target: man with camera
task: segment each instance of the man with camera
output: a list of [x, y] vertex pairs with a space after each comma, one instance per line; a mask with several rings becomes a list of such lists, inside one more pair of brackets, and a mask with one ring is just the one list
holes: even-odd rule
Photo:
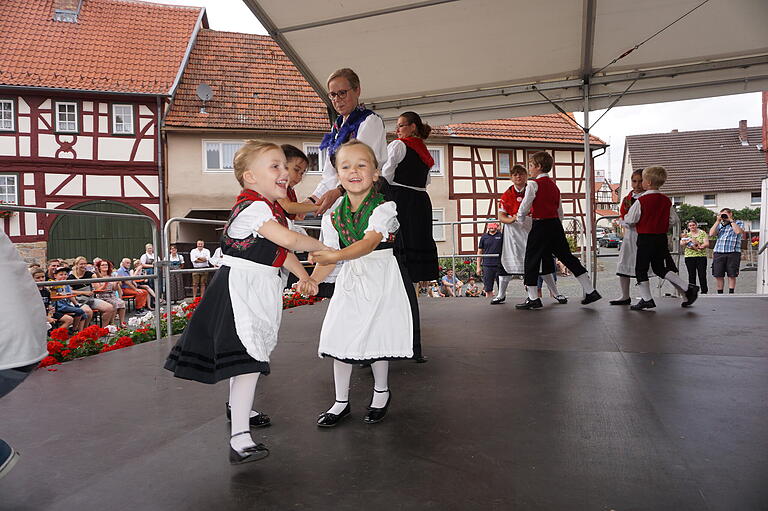
[[716, 280], [718, 294], [722, 294], [724, 290], [724, 277], [728, 275], [729, 285], [729, 294], [734, 293], [741, 260], [741, 244], [744, 233], [742, 221], [733, 219], [733, 214], [730, 208], [722, 208], [718, 220], [712, 227], [709, 232], [710, 237], [718, 236], [713, 251], [712, 273]]

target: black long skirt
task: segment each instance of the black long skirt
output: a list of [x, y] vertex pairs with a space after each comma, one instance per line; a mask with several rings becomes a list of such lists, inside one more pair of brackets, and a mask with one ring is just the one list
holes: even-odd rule
[[433, 236], [432, 204], [427, 192], [410, 189], [401, 186], [393, 185], [388, 188], [389, 194], [396, 204], [400, 228], [396, 241], [395, 250], [405, 265], [412, 282], [437, 280], [439, 275], [437, 249]]
[[176, 377], [210, 384], [242, 374], [255, 373], [269, 374], [270, 370], [269, 363], [255, 360], [247, 352], [237, 335], [229, 290], [229, 267], [223, 265], [216, 272], [189, 323], [169, 355], [164, 367], [173, 372]]

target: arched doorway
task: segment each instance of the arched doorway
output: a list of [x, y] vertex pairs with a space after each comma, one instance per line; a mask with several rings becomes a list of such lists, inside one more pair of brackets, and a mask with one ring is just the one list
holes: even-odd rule
[[[152, 242], [151, 228], [148, 222], [136, 219], [120, 219], [96, 216], [70, 215], [59, 215], [50, 227], [47, 249], [48, 258], [59, 257], [67, 259], [82, 255], [91, 260], [96, 256], [113, 261], [117, 267], [123, 257], [137, 258], [144, 253], [145, 244]], [[69, 209], [104, 212], [142, 214], [134, 208], [124, 204], [111, 201], [92, 201], [79, 204]]]

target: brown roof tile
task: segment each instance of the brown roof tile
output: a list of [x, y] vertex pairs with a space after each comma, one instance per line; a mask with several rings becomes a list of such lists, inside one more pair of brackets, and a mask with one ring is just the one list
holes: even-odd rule
[[2, 0], [2, 13], [0, 21], [0, 85], [56, 88], [129, 93], [168, 94], [178, 73], [195, 27], [202, 12], [201, 8], [164, 5], [133, 0], [84, 0], [76, 23], [53, 21], [53, 0]]
[[[554, 114], [455, 124], [436, 127], [432, 134], [452, 137], [494, 139], [537, 142], [564, 143], [578, 144], [583, 142], [583, 131], [569, 115], [559, 114]], [[590, 136], [591, 143], [595, 145], [606, 145], [599, 137]]]
[[[166, 126], [211, 128], [289, 130], [325, 132], [331, 127], [325, 104], [270, 36], [215, 31], [206, 29], [200, 31], [178, 89], [174, 103], [166, 119]], [[202, 103], [195, 93], [200, 83], [207, 83], [213, 90], [213, 97], [205, 106], [206, 113], [200, 113]]]
[[661, 165], [668, 171], [668, 178], [662, 189], [666, 194], [759, 190], [762, 178], [768, 177], [768, 168], [764, 153], [758, 150], [756, 146], [761, 143], [761, 127], [748, 127], [747, 132], [749, 145], [743, 147], [739, 141], [738, 128], [626, 136], [626, 147], [634, 168], [643, 168], [654, 165]]

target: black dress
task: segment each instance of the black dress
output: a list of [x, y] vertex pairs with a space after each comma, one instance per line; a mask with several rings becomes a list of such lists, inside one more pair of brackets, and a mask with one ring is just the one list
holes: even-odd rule
[[[248, 354], [237, 334], [229, 287], [230, 267], [224, 265], [218, 269], [185, 330], [169, 355], [164, 367], [173, 372], [176, 377], [212, 384], [241, 374], [256, 373], [269, 374], [270, 368], [269, 363], [256, 360]], [[235, 206], [223, 235], [221, 245], [223, 254], [244, 259], [268, 266], [276, 266], [281, 248], [267, 239], [252, 235], [244, 239], [232, 239], [227, 234], [228, 226], [240, 212], [250, 205], [254, 201], [244, 201]], [[281, 223], [285, 217], [276, 219]]]
[[[396, 163], [392, 185], [387, 187], [388, 198], [396, 202], [400, 229], [395, 250], [405, 265], [412, 282], [436, 280], [439, 275], [437, 249], [433, 236], [432, 204], [426, 189], [430, 168], [421, 155], [406, 143], [404, 143], [406, 149], [404, 158]], [[423, 150], [428, 155], [424, 146]]]

